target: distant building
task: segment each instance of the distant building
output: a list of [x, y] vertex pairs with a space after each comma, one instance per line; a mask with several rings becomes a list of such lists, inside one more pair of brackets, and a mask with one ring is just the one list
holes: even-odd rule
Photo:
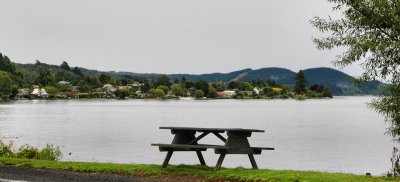
[[273, 90], [273, 91], [278, 93], [282, 91], [284, 89], [277, 87], [271, 89]]
[[31, 94], [34, 95], [41, 97], [47, 97], [48, 94], [47, 93], [45, 90], [46, 89], [41, 88], [43, 89], [35, 88], [32, 92]]
[[179, 100], [194, 100], [194, 98], [192, 97], [179, 97]]
[[22, 89], [18, 89], [18, 95], [20, 96], [24, 96], [29, 95], [29, 89], [27, 88], [20, 88]]
[[217, 95], [222, 95], [220, 96], [224, 95], [224, 92], [217, 92]]
[[20, 88], [22, 89], [18, 89], [18, 93], [16, 97], [16, 99], [24, 99], [28, 97], [30, 93], [28, 88]]
[[65, 92], [67, 97], [75, 98], [79, 98], [79, 93], [81, 92], [74, 90], [72, 91]]
[[220, 91], [222, 92], [217, 92], [217, 95], [225, 97], [231, 97], [235, 95], [237, 93], [234, 91]]
[[58, 93], [57, 93], [56, 97], [61, 98], [67, 98], [67, 93], [65, 92], [60, 92]]
[[59, 81], [58, 84], [63, 85], [69, 84], [71, 82], [63, 81]]
[[131, 84], [127, 84], [127, 86], [134, 87], [140, 87], [144, 85], [145, 84], [142, 84], [138, 82], [135, 82]]
[[128, 86], [119, 86], [118, 89], [123, 90], [128, 90], [132, 88], [133, 87], [126, 85]]
[[109, 84], [105, 84], [103, 87], [103, 90], [104, 88], [106, 92], [112, 92], [116, 90], [113, 86], [114, 85]]
[[228, 96], [232, 96], [236, 95], [236, 91], [231, 91], [227, 90], [229, 91], [223, 91], [224, 93], [224, 95]]
[[258, 95], [259, 95], [260, 91], [258, 87], [254, 87], [253, 92]]
[[138, 82], [135, 82], [131, 84], [127, 84], [127, 86], [131, 88], [135, 88], [137, 90], [141, 90], [141, 86], [145, 85]]
[[76, 95], [80, 93], [79, 91], [73, 90], [75, 91], [69, 91], [65, 93], [68, 95]]

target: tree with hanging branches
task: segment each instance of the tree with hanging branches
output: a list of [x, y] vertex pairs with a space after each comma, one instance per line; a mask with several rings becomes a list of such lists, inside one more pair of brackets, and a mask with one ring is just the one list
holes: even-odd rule
[[389, 84], [390, 96], [382, 96], [372, 101], [369, 106], [381, 114], [385, 115], [385, 121], [391, 125], [387, 131], [393, 138], [400, 142], [400, 48], [400, 0], [327, 0], [334, 4], [333, 11], [340, 12], [342, 16], [336, 19], [315, 17], [310, 21], [312, 25], [325, 34], [325, 36], [312, 39], [319, 49], [331, 49], [341, 47], [346, 49], [334, 62], [335, 66], [344, 67], [357, 63], [361, 64], [364, 71], [359, 80], [365, 81], [378, 79], [384, 81]]

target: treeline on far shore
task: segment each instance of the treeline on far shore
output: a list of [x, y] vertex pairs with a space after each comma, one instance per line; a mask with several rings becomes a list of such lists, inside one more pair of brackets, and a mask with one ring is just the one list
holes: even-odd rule
[[194, 81], [185, 79], [185, 77], [172, 79], [165, 74], [153, 79], [129, 78], [124, 78], [116, 77], [110, 74], [104, 73], [96, 75], [85, 75], [79, 67], [71, 68], [65, 60], [60, 66], [50, 65], [38, 61], [29, 69], [20, 69], [5, 56], [0, 53], [0, 96], [1, 100], [21, 99], [67, 99], [90, 98], [149, 99], [147, 98], [164, 99], [176, 99], [183, 98], [206, 99], [261, 99], [284, 98], [306, 99], [307, 98], [332, 98], [331, 90], [327, 86], [316, 84], [307, 87], [307, 81], [302, 71], [297, 72], [295, 85], [282, 85], [278, 84], [272, 80], [233, 81], [227, 82], [209, 82], [202, 80]]

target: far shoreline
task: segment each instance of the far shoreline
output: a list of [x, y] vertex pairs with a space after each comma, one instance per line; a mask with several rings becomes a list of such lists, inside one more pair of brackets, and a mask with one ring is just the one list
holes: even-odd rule
[[0, 103], [14, 102], [25, 101], [90, 101], [94, 100], [101, 101], [214, 101], [221, 100], [225, 101], [230, 100], [249, 101], [250, 100], [265, 101], [286, 100], [302, 101], [311, 100], [332, 100], [334, 99], [350, 97], [355, 98], [363, 98], [369, 97], [373, 98], [382, 97], [378, 95], [344, 95], [342, 96], [334, 96], [331, 98], [327, 97], [323, 98], [308, 98], [304, 99], [288, 98], [221, 98], [217, 99], [213, 98], [199, 99], [194, 98], [186, 99], [166, 99], [144, 98], [127, 98], [123, 99], [113, 98], [83, 98], [75, 99], [77, 98], [61, 99], [22, 99], [4, 100], [0, 100]]

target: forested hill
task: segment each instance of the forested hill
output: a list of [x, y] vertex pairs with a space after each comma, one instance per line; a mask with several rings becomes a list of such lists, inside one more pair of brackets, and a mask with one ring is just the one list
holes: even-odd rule
[[[322, 67], [317, 68], [312, 68], [303, 70], [307, 81], [307, 85], [310, 86], [316, 84], [328, 86], [331, 88], [333, 95], [367, 95], [365, 94], [379, 95], [384, 94], [384, 84], [378, 81], [369, 81], [366, 85], [358, 87], [354, 83], [355, 78], [338, 70], [330, 68]], [[296, 73], [288, 69], [275, 67], [268, 68], [264, 68], [252, 70], [253, 69], [246, 69], [228, 73], [223, 74], [221, 73], [208, 74], [196, 75], [182, 74], [176, 75], [169, 75], [174, 78], [179, 78], [184, 77], [193, 80], [203, 80], [211, 82], [221, 81], [226, 82], [232, 81], [235, 77], [241, 74], [245, 76], [240, 79], [244, 81], [249, 81], [256, 80], [260, 79], [265, 81], [272, 80], [281, 85], [285, 84], [290, 85], [294, 85]]]
[[[156, 80], [163, 74], [150, 74], [126, 72], [113, 72], [115, 71], [106, 72], [77, 67], [73, 68], [63, 69], [62, 66], [54, 65], [50, 65], [38, 62], [35, 64], [15, 64], [16, 70], [23, 74], [24, 78], [27, 83], [33, 83], [40, 75], [40, 71], [46, 68], [53, 73], [57, 81], [64, 80], [76, 83], [83, 79], [88, 79], [88, 77], [97, 77], [102, 74], [106, 74], [119, 80], [131, 81]], [[378, 81], [371, 81], [366, 86], [360, 87], [355, 86], [352, 81], [354, 78], [340, 71], [334, 69], [321, 67], [322, 68], [313, 68], [303, 70], [306, 78], [308, 87], [314, 84], [329, 86], [331, 88], [333, 95], [360, 95], [371, 94], [378, 95], [384, 93], [382, 86], [385, 85]], [[228, 73], [221, 73], [201, 74], [197, 75], [191, 74], [174, 74], [166, 75], [175, 80], [183, 78], [194, 81], [203, 80], [209, 82], [215, 82], [246, 81], [258, 80], [258, 79], [266, 81], [274, 81], [279, 84], [294, 85], [296, 72], [283, 68], [272, 67], [268, 68], [263, 68], [254, 70], [249, 68]]]

